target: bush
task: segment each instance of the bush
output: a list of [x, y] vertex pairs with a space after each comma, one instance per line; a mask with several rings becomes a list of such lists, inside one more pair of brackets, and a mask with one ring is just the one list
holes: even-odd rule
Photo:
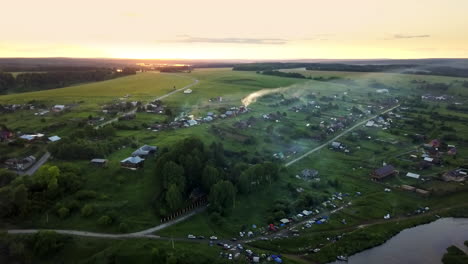
[[81, 215], [85, 217], [91, 216], [94, 212], [94, 206], [89, 204], [85, 205], [81, 210]]
[[101, 225], [105, 226], [106, 225], [110, 225], [112, 223], [112, 219], [109, 216], [105, 215], [101, 217], [98, 220], [98, 224]]
[[63, 246], [65, 241], [64, 242], [64, 237], [60, 235], [53, 231], [40, 231], [34, 235], [33, 240], [33, 246], [34, 252], [38, 255], [43, 257], [44, 256], [51, 255], [54, 253], [59, 251]]
[[97, 193], [95, 191], [87, 190], [81, 190], [76, 193], [76, 197], [78, 200], [82, 200], [95, 199], [97, 197]]
[[127, 232], [128, 230], [128, 225], [126, 223], [122, 222], [123, 223], [120, 223], [119, 227], [119, 231], [122, 232]]
[[69, 209], [65, 207], [62, 207], [58, 209], [57, 213], [59, 217], [63, 219], [69, 216]]

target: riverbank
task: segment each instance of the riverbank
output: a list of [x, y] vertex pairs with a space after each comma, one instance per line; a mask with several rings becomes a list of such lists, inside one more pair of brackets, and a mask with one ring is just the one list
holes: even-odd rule
[[[363, 251], [349, 257], [348, 263], [352, 264], [365, 263], [379, 263], [383, 264], [400, 263], [415, 263], [440, 264], [447, 247], [451, 245], [455, 245], [459, 248], [465, 249], [464, 242], [468, 233], [468, 218], [442, 218], [427, 224], [419, 225], [415, 227], [405, 229], [381, 245], [368, 250]], [[330, 264], [337, 264], [341, 262], [337, 261]]]

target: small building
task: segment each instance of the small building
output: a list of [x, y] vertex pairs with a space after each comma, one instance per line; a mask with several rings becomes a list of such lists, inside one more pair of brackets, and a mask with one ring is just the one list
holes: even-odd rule
[[0, 131], [0, 142], [3, 141], [5, 141], [13, 137], [14, 135], [15, 134], [11, 131], [5, 128]]
[[188, 120], [186, 121], [188, 125], [189, 126], [193, 126], [198, 125], [198, 122], [195, 120]]
[[418, 174], [413, 173], [409, 172], [405, 175], [408, 177], [416, 179], [419, 179], [420, 175]]
[[102, 167], [106, 167], [108, 162], [108, 160], [107, 159], [103, 159], [95, 158], [90, 161], [91, 164]]
[[331, 146], [336, 149], [340, 148], [341, 144], [340, 142], [333, 142], [332, 141]]
[[57, 112], [63, 111], [65, 109], [65, 105], [54, 105], [52, 109], [52, 111]]
[[287, 224], [291, 221], [289, 220], [290, 219], [284, 218], [279, 221], [283, 224]]
[[209, 122], [213, 121], [213, 117], [211, 116], [207, 116], [203, 118], [203, 121], [208, 122]]
[[32, 141], [43, 137], [44, 135], [45, 134], [38, 133], [36, 134], [24, 134], [19, 137], [20, 138], [28, 141]]
[[415, 191], [416, 187], [409, 185], [401, 185], [401, 187], [400, 185], [401, 189], [408, 191]]
[[144, 158], [150, 155], [155, 153], [157, 151], [157, 147], [155, 146], [144, 145], [132, 153], [132, 155], [133, 157], [138, 156]]
[[375, 122], [373, 120], [369, 120], [366, 124], [365, 126], [368, 127], [373, 127]]
[[390, 176], [394, 175], [398, 173], [392, 165], [387, 165], [375, 170], [374, 171], [371, 176], [372, 176], [372, 179], [377, 180], [381, 180]]
[[192, 90], [190, 89], [186, 89], [185, 91], [184, 89], [184, 94], [191, 94], [192, 92]]
[[319, 172], [317, 170], [313, 169], [304, 169], [303, 171], [302, 169], [301, 176], [303, 178], [314, 178], [318, 177]]
[[48, 140], [52, 142], [55, 142], [61, 140], [61, 138], [59, 136], [55, 135], [56, 136], [49, 137]]
[[128, 169], [135, 170], [139, 168], [142, 168], [144, 164], [144, 159], [143, 159], [138, 156], [133, 156], [135, 157], [129, 157], [125, 159], [120, 162], [122, 168], [126, 168]]

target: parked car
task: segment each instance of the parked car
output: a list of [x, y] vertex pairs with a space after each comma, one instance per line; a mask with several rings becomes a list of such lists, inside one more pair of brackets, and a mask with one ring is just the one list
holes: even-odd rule
[[193, 235], [189, 234], [187, 237], [190, 239], [194, 239], [197, 238]]

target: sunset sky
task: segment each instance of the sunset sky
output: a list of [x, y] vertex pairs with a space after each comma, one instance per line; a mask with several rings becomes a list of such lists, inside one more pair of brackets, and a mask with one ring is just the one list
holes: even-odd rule
[[3, 2], [0, 7], [0, 57], [99, 57], [152, 59], [163, 58], [214, 59], [273, 59], [354, 58], [424, 58], [447, 57], [468, 58], [468, 0], [321, 0], [291, 0], [287, 1], [265, 0], [180, 0], [176, 1], [144, 0], [121, 1], [93, 0], [68, 1], [60, 0], [19, 0]]

